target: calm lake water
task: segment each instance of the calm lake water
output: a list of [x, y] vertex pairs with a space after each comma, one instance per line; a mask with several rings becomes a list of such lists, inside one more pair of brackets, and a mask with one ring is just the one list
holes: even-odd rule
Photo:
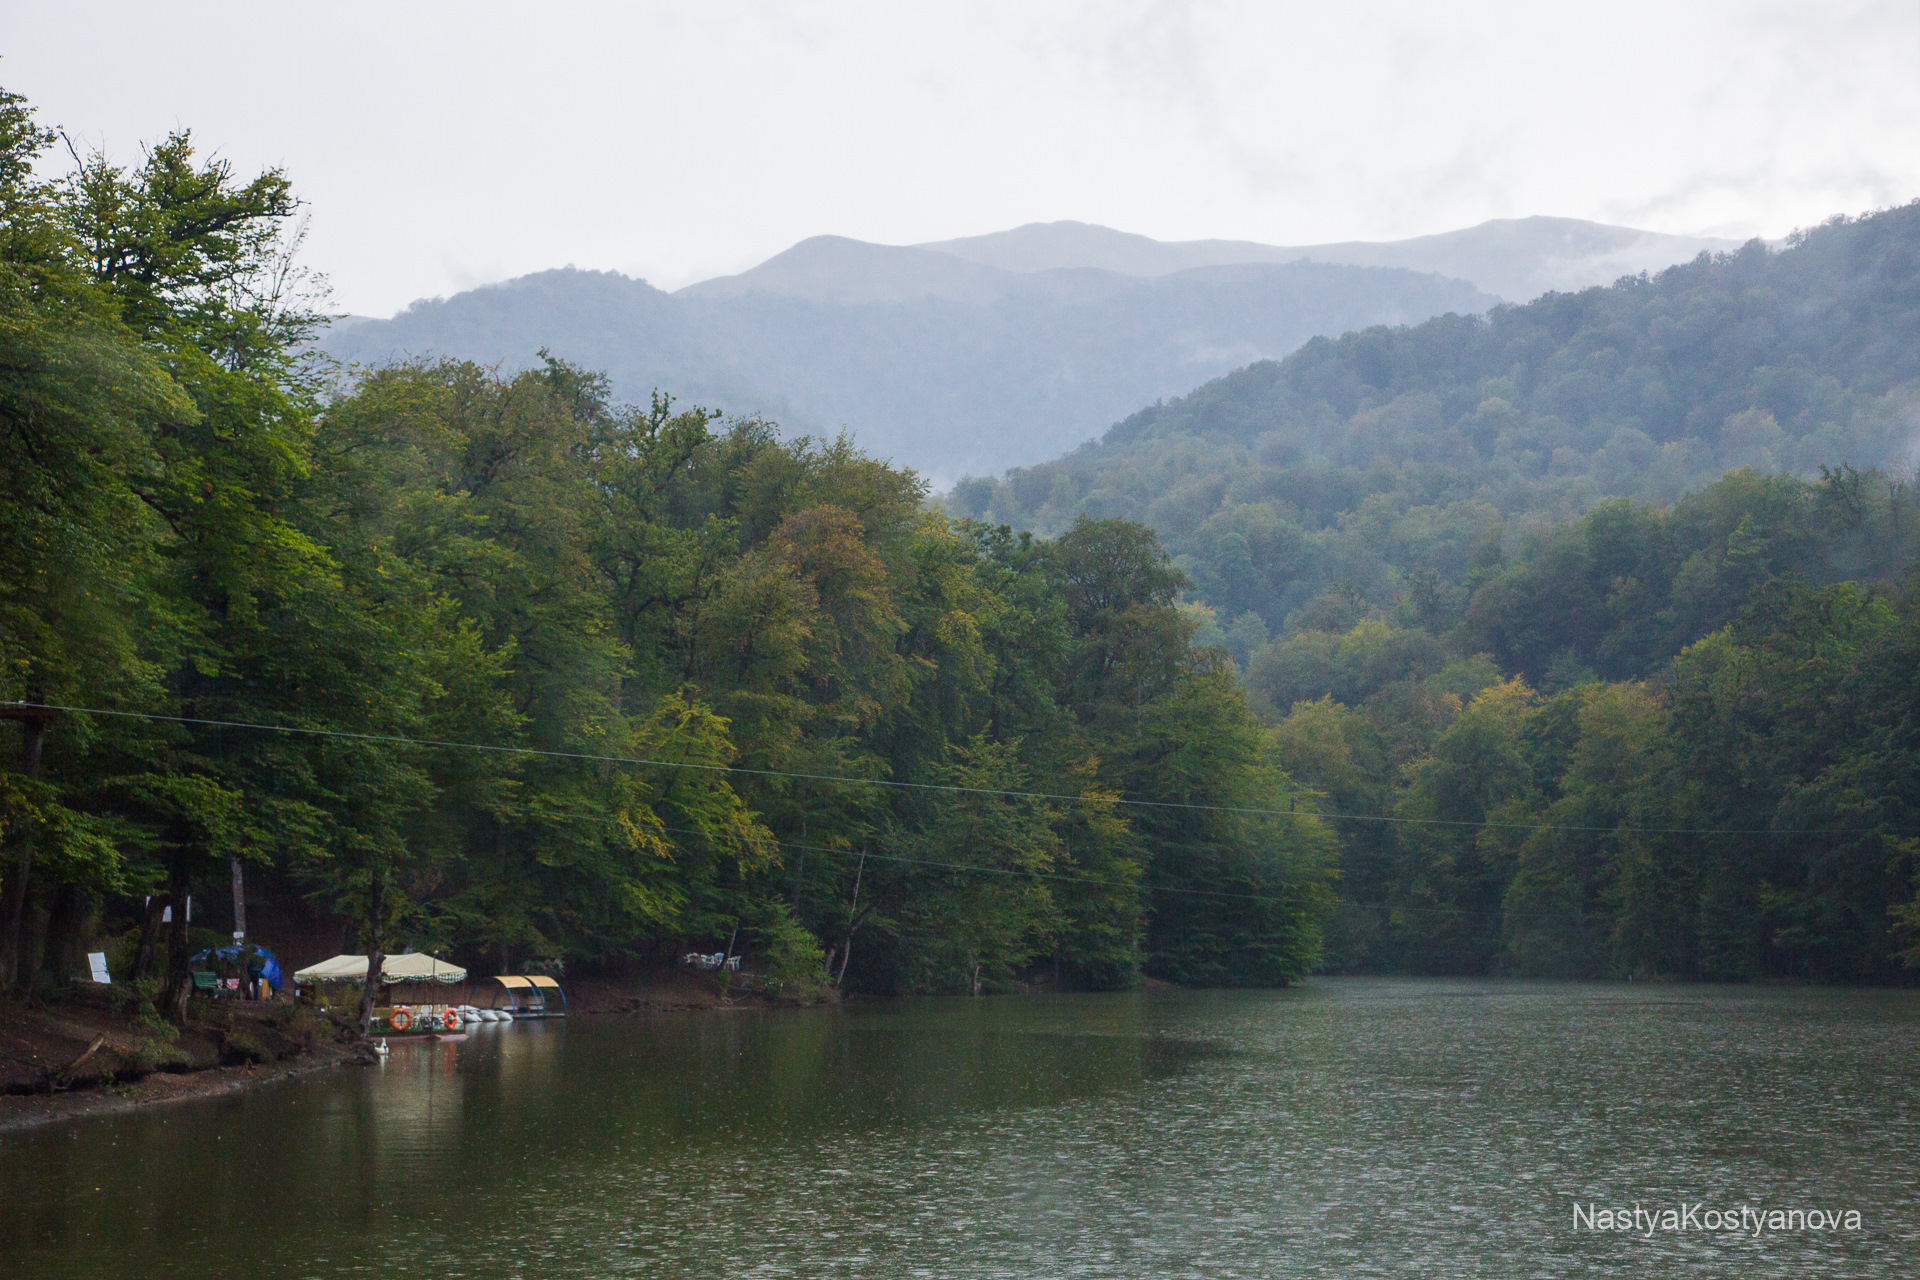
[[[812, 1277], [1741, 1276], [1920, 1275], [1920, 997], [1917, 993], [1322, 979], [1290, 991], [899, 1001], [827, 1011], [631, 1016], [482, 1028], [464, 1043], [396, 1049], [384, 1067], [341, 1070], [232, 1097], [0, 1137], [0, 1273], [25, 1277], [167, 1276]], [[1859, 1230], [1610, 1234], [1576, 1228], [1575, 1205], [1633, 1206], [1859, 1211]]]

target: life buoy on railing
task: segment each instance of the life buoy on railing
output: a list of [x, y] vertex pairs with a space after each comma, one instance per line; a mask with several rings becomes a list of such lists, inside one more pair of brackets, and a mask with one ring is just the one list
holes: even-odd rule
[[413, 1017], [409, 1009], [405, 1007], [395, 1008], [388, 1019], [395, 1031], [406, 1031], [413, 1025]]
[[444, 1013], [442, 1019], [445, 1027], [449, 1030], [457, 1030], [461, 1021], [458, 1011], [449, 1007]]

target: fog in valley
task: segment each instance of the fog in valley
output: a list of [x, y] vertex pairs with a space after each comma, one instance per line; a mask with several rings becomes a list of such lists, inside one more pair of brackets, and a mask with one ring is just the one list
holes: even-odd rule
[[545, 273], [413, 306], [388, 322], [348, 317], [321, 339], [325, 350], [343, 359], [373, 364], [405, 354], [453, 356], [518, 369], [543, 345], [609, 373], [617, 394], [639, 401], [661, 388], [728, 411], [770, 415], [790, 431], [849, 432], [866, 448], [921, 471], [943, 488], [967, 474], [995, 474], [1067, 451], [1142, 404], [1179, 395], [1238, 366], [1287, 354], [1308, 338], [1382, 324], [1399, 326], [1449, 312], [1470, 314], [1553, 289], [1574, 290], [1736, 246], [1736, 241], [1671, 236], [1554, 218], [1529, 218], [1395, 243], [1279, 247], [1228, 241], [1169, 243], [1079, 223], [1038, 224], [958, 241], [895, 248], [826, 235], [803, 241], [746, 272], [696, 283], [670, 295], [613, 273]]

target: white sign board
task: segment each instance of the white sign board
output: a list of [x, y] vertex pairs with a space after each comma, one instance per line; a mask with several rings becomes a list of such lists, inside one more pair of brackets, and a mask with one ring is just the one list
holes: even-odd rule
[[111, 980], [108, 972], [105, 953], [94, 952], [87, 955], [90, 966], [92, 979], [97, 984], [108, 984]]

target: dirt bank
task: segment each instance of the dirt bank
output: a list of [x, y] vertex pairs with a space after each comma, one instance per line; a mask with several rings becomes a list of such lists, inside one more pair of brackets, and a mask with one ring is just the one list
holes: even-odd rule
[[[170, 1032], [150, 1020], [142, 1022], [107, 989], [81, 985], [71, 997], [45, 1007], [0, 1006], [0, 1133], [73, 1118], [118, 1112], [170, 1101], [207, 1097], [338, 1065], [375, 1061], [348, 1018], [283, 1000], [263, 1003], [196, 999], [190, 1003], [188, 1026]], [[655, 1010], [696, 1011], [766, 1007], [766, 1001], [749, 993], [725, 989], [712, 974], [673, 972], [626, 979], [580, 978], [566, 982], [567, 1012], [577, 1017]], [[477, 982], [395, 995], [430, 1003], [494, 1005], [498, 984]]]
[[0, 1132], [78, 1116], [107, 1113], [169, 1100], [215, 1095], [267, 1079], [277, 1079], [362, 1058], [366, 1051], [347, 1024], [291, 1002], [191, 1001], [187, 1027], [175, 1029], [137, 1016], [108, 989], [82, 986], [70, 997], [43, 1007], [0, 1006]]

